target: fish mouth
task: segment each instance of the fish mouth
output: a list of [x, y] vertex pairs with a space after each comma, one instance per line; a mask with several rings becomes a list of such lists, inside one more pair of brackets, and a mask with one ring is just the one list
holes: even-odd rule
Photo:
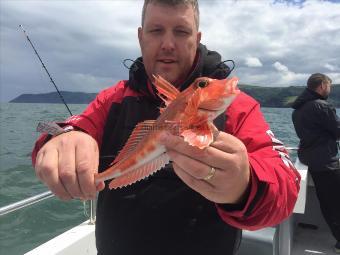
[[227, 107], [226, 106], [225, 100], [217, 99], [219, 100], [212, 99], [201, 103], [199, 106], [199, 108], [207, 111], [218, 111], [223, 110]]

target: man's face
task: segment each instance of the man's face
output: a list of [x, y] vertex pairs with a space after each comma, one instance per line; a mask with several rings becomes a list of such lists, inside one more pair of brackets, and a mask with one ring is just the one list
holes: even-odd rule
[[180, 4], [174, 7], [162, 4], [157, 4], [151, 3], [147, 5], [143, 27], [138, 29], [138, 36], [145, 68], [148, 76], [152, 79], [152, 75], [159, 75], [172, 83], [185, 78], [188, 74], [195, 58], [197, 48], [201, 37], [201, 33], [197, 31], [194, 15], [194, 9], [190, 6]]

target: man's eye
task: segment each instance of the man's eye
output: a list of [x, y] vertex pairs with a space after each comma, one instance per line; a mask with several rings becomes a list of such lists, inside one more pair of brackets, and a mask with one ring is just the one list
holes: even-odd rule
[[148, 31], [151, 33], [160, 33], [161, 31], [161, 29], [153, 29]]
[[175, 30], [176, 34], [181, 35], [186, 35], [190, 34], [186, 31], [182, 30], [176, 30], [176, 32]]

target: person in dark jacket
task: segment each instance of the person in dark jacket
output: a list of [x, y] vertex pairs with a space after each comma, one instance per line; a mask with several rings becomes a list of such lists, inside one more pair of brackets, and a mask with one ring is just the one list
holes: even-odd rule
[[32, 156], [37, 175], [57, 197], [66, 200], [76, 198], [87, 199], [96, 197], [96, 190], [100, 191], [98, 197], [96, 221], [96, 246], [99, 255], [115, 254], [120, 255], [140, 254], [157, 255], [161, 254], [230, 255], [235, 254], [240, 243], [241, 229], [253, 230], [278, 224], [292, 213], [299, 189], [300, 176], [292, 164], [283, 144], [275, 138], [261, 112], [258, 102], [244, 93], [240, 93], [225, 112], [215, 119], [214, 124], [220, 131], [211, 145], [203, 150], [190, 146], [181, 136], [170, 135], [162, 141], [172, 162], [153, 175], [127, 187], [111, 191], [103, 182], [96, 186], [93, 174], [106, 170], [126, 143], [137, 123], [158, 118], [161, 101], [155, 90], [152, 75], [160, 75], [183, 92], [197, 77], [210, 77], [216, 79], [225, 79], [230, 73], [230, 69], [223, 62], [219, 53], [206, 49], [200, 42], [198, 5], [196, 0], [145, 0], [142, 16], [142, 25], [137, 32], [142, 54], [131, 66], [128, 80], [119, 81], [116, 85], [101, 91], [82, 114], [70, 118], [60, 125], [71, 132], [53, 136], [44, 133], [36, 143]]
[[340, 173], [338, 149], [338, 141], [340, 137], [340, 120], [336, 113], [336, 109], [327, 101], [328, 96], [331, 90], [332, 82], [328, 76], [320, 73], [315, 73], [310, 76], [307, 82], [307, 87], [291, 106], [295, 109], [292, 114], [292, 118], [295, 129], [300, 141], [298, 152], [298, 157], [301, 162], [307, 165], [310, 173], [315, 184], [317, 196], [319, 200], [322, 213], [334, 236], [337, 241], [335, 248], [336, 252], [340, 253], [340, 201], [339, 197], [340, 191]]

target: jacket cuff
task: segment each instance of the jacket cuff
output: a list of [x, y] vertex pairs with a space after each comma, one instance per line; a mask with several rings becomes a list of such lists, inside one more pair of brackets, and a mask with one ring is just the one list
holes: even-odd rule
[[[49, 123], [45, 123], [45, 127], [40, 128], [40, 130], [37, 128], [39, 132], [43, 132], [36, 142], [32, 151], [31, 156], [32, 163], [33, 167], [35, 166], [36, 162], [36, 158], [37, 154], [42, 147], [50, 140], [54, 137], [63, 133], [71, 131], [83, 131], [81, 132], [89, 133], [86, 128], [79, 127], [77, 124], [73, 124], [69, 119], [71, 119], [76, 116], [71, 116], [68, 120], [64, 122], [55, 123], [52, 125], [55, 125], [58, 129], [58, 126], [64, 130], [55, 133], [51, 132], [51, 130], [55, 130], [55, 128], [51, 128], [50, 132], [48, 130], [47, 132]], [[44, 128], [46, 128], [45, 132]]]
[[68, 118], [65, 122], [57, 123], [62, 127], [71, 126], [77, 131], [81, 131], [86, 133], [90, 135], [98, 142], [97, 131], [95, 123], [93, 123], [93, 121], [85, 116], [81, 115], [75, 115]]

